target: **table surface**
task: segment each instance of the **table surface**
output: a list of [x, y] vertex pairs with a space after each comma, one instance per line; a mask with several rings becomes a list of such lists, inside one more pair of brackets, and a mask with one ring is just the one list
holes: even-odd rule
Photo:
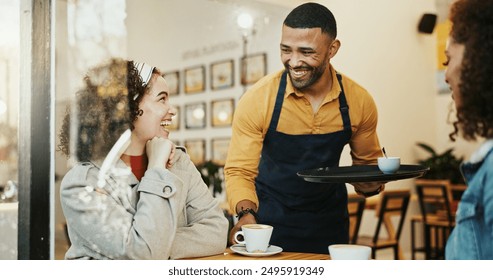
[[295, 252], [283, 252], [274, 255], [261, 257], [250, 257], [235, 253], [228, 248], [227, 248], [224, 253], [216, 255], [203, 257], [193, 258], [187, 258], [190, 260], [329, 260], [330, 256], [327, 254], [305, 253]]

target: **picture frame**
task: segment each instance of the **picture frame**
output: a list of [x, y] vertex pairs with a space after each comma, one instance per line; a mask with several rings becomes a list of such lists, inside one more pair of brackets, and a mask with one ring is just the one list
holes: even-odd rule
[[224, 166], [226, 162], [229, 146], [231, 138], [227, 137], [222, 137], [224, 138], [212, 138], [211, 141], [211, 150], [212, 152], [211, 161], [220, 166]]
[[202, 65], [201, 66], [197, 66], [188, 68], [184, 70], [184, 78], [185, 84], [184, 91], [186, 94], [202, 92], [205, 91], [205, 67], [206, 66]]
[[204, 102], [197, 102], [199, 103], [194, 103], [186, 104], [185, 107], [185, 128], [188, 129], [196, 129], [205, 128], [206, 126], [206, 103]]
[[218, 127], [231, 126], [233, 117], [234, 109], [234, 97], [229, 99], [217, 100], [211, 102], [211, 127]]
[[196, 165], [202, 164], [205, 160], [205, 147], [206, 143], [205, 139], [189, 139], [184, 141], [184, 145], [187, 151], [187, 153], [190, 157], [191, 161]]
[[267, 53], [259, 53], [245, 56], [241, 57], [241, 85], [247, 85], [255, 83], [267, 74]]
[[216, 62], [210, 65], [211, 81], [211, 89], [214, 90], [229, 88], [233, 87], [234, 83], [234, 59], [225, 60]]
[[165, 79], [169, 89], [168, 95], [170, 96], [174, 96], [179, 95], [180, 89], [180, 75], [179, 71], [169, 71], [171, 72], [166, 72], [162, 74], [163, 78]]
[[179, 130], [180, 126], [180, 107], [178, 106], [174, 106], [176, 110], [176, 112], [175, 116], [172, 117], [172, 121], [170, 126], [169, 126], [166, 128], [170, 131], [175, 131]]

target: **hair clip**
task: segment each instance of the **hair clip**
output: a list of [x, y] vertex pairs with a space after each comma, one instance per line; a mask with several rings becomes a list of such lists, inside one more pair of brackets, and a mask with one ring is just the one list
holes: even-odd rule
[[[153, 70], [156, 68], [144, 63], [138, 62], [134, 62], [134, 66], [135, 66], [137, 70], [139, 75], [143, 82], [142, 84], [145, 88], [149, 82], [152, 76]], [[139, 94], [140, 93], [138, 93], [134, 95], [133, 100], [135, 100], [138, 98]]]

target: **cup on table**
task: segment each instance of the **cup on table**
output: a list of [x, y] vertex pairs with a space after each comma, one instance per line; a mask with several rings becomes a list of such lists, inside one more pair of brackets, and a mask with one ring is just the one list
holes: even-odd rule
[[371, 256], [371, 247], [367, 246], [351, 244], [333, 244], [328, 247], [329, 253], [332, 260], [369, 260]]
[[[267, 251], [272, 233], [273, 227], [269, 225], [261, 224], [246, 224], [241, 227], [242, 230], [237, 232], [234, 236], [234, 240], [239, 244], [243, 244], [246, 246], [246, 250], [251, 253], [262, 253]], [[238, 240], [238, 236], [243, 236], [243, 241]]]
[[400, 165], [400, 158], [398, 157], [379, 157], [378, 160], [378, 166], [381, 171], [385, 174], [392, 174], [396, 172], [399, 169]]

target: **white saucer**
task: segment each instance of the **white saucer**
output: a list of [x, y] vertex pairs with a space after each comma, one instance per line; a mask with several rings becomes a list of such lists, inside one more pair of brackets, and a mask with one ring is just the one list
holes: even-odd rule
[[231, 250], [236, 253], [247, 256], [255, 257], [259, 257], [268, 256], [280, 253], [284, 250], [282, 248], [274, 245], [270, 245], [267, 250], [266, 252], [250, 252], [246, 251], [246, 249], [245, 245], [235, 244], [230, 247]]

